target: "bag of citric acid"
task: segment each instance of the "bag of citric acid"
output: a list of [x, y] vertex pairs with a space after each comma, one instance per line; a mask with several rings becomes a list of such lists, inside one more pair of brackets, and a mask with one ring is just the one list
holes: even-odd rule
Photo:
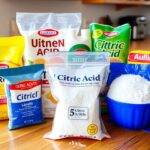
[[5, 83], [5, 87], [7, 96], [8, 107], [9, 117], [9, 124], [8, 126], [10, 130], [23, 127], [40, 123], [43, 123], [42, 103], [41, 96], [42, 73], [44, 69], [44, 65], [42, 64], [36, 64], [38, 65], [27, 66], [15, 68], [7, 69], [3, 69], [0, 73], [0, 75], [4, 77], [6, 81]]
[[109, 67], [108, 58], [106, 54], [95, 52], [97, 53], [85, 52], [78, 52], [73, 53], [71, 52], [67, 53], [60, 53], [49, 57], [51, 63], [46, 65], [46, 68], [49, 74], [49, 80], [51, 84], [51, 89], [52, 95], [56, 98], [58, 102], [55, 115], [53, 124], [52, 131], [44, 136], [44, 138], [57, 139], [67, 138], [69, 137], [88, 138], [100, 140], [106, 137], [107, 138], [109, 137], [102, 122], [100, 115], [99, 94], [103, 89], [107, 81], [109, 71]]
[[[117, 27], [112, 27], [112, 26], [95, 23], [91, 23], [93, 24], [90, 24], [90, 29], [92, 44], [92, 50], [95, 52], [109, 52], [110, 54], [110, 62], [126, 63], [127, 61], [129, 47], [130, 41], [130, 32], [131, 28], [129, 24], [125, 24]], [[100, 96], [101, 96], [102, 104], [102, 113], [106, 113], [107, 111], [107, 105], [105, 97], [106, 94], [108, 89], [108, 87], [107, 85], [104, 91]]]
[[[68, 30], [74, 30], [78, 33], [81, 23], [81, 14], [79, 13], [17, 13], [16, 15], [16, 19], [18, 27], [21, 33], [25, 38], [25, 44], [26, 44], [24, 57], [25, 63], [25, 65], [38, 64], [40, 63], [45, 64], [49, 59], [48, 55], [53, 52], [66, 51], [65, 44], [65, 37], [67, 34]], [[57, 101], [51, 96], [49, 85], [47, 78], [47, 74], [45, 71], [43, 77], [42, 94], [44, 116], [44, 117], [49, 118], [54, 116]]]
[[[15, 36], [13, 37], [1, 37], [0, 40], [0, 69], [14, 68], [17, 67], [22, 66], [22, 58], [24, 50], [24, 38], [21, 36]], [[4, 78], [0, 76], [0, 120], [8, 119], [7, 103], [7, 99], [4, 86]]]
[[110, 61], [113, 62], [122, 62], [126, 63], [127, 61], [129, 47], [130, 41], [130, 32], [131, 28], [129, 24], [125, 24], [117, 27], [112, 27], [112, 26], [95, 23], [91, 23], [93, 24], [90, 24], [90, 30], [92, 42], [92, 50], [98, 52], [109, 52], [110, 54]]

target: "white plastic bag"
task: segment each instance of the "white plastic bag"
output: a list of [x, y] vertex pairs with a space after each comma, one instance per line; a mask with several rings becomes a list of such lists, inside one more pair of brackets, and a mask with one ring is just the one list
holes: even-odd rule
[[51, 63], [46, 65], [46, 68], [49, 74], [49, 80], [51, 84], [51, 90], [52, 94], [58, 101], [54, 120], [53, 124], [52, 131], [44, 136], [44, 138], [59, 139], [71, 137], [88, 138], [100, 140], [104, 138], [110, 138], [106, 131], [101, 119], [100, 111], [100, 107], [99, 94], [103, 89], [106, 83], [109, 71], [109, 67], [108, 56], [104, 53], [95, 52], [97, 53], [86, 52], [78, 53], [64, 52], [66, 53], [61, 53], [54, 55], [49, 58]]
[[[81, 22], [81, 14], [79, 13], [17, 13], [16, 16], [16, 21], [20, 32], [25, 38], [25, 52], [24, 57], [25, 65], [39, 64], [43, 63], [44, 65], [49, 59], [48, 55], [52, 53], [53, 52], [63, 51], [67, 51], [66, 47], [65, 46], [65, 39], [68, 31], [72, 30], [76, 32], [78, 32], [80, 28]], [[43, 105], [44, 117], [49, 118], [54, 116], [56, 106], [56, 102], [54, 98], [52, 96], [50, 92], [50, 90], [46, 72], [45, 72], [43, 76], [42, 93]]]

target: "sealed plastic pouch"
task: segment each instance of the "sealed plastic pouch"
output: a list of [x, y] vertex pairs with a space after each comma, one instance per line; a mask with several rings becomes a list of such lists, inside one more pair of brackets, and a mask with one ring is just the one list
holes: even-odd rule
[[6, 88], [5, 86], [7, 96], [9, 120], [9, 128], [10, 130], [35, 124], [42, 123], [43, 121], [42, 105], [41, 94], [41, 93], [42, 73], [45, 67], [41, 64], [38, 65], [28, 66], [18, 68], [4, 69], [0, 72], [0, 76], [4, 77], [6, 81]]
[[[49, 59], [48, 55], [54, 52], [65, 51], [69, 51], [69, 49], [66, 49], [66, 41], [65, 41], [68, 31], [72, 30], [78, 33], [81, 23], [81, 14], [79, 13], [17, 13], [16, 16], [16, 21], [20, 32], [25, 38], [25, 42], [26, 44], [24, 57], [25, 63], [25, 65], [39, 64], [43, 64], [48, 63]], [[46, 72], [44, 72], [43, 78], [42, 89], [43, 109], [44, 113], [44, 117], [48, 118], [53, 117], [55, 112], [56, 104], [51, 95], [50, 90]]]
[[115, 62], [126, 63], [127, 61], [129, 47], [130, 41], [130, 34], [131, 28], [129, 24], [125, 24], [117, 27], [112, 27], [112, 26], [95, 23], [91, 23], [93, 24], [90, 24], [90, 28], [92, 43], [92, 50], [95, 52], [109, 52], [110, 54], [110, 60], [111, 62]]
[[49, 74], [49, 81], [51, 84], [51, 90], [53, 97], [58, 101], [57, 106], [53, 124], [52, 131], [44, 135], [44, 138], [57, 139], [67, 138], [72, 137], [85, 138], [89, 138], [93, 139], [100, 140], [104, 138], [108, 138], [109, 136], [106, 131], [100, 116], [100, 108], [99, 93], [103, 90], [107, 80], [109, 70], [108, 53], [100, 53], [80, 52], [76, 53], [70, 52], [71, 53], [64, 52], [66, 53], [58, 53], [51, 55], [49, 59], [51, 63], [46, 64], [46, 69]]

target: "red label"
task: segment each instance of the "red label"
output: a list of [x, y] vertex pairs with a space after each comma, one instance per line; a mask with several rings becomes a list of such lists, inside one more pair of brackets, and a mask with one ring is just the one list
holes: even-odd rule
[[105, 102], [101, 102], [101, 106], [107, 106], [107, 103]]
[[150, 63], [150, 54], [137, 54], [131, 53], [128, 58], [128, 61], [137, 62], [146, 63]]
[[49, 84], [48, 80], [42, 80], [42, 84]]
[[87, 52], [87, 50], [83, 49], [79, 49], [75, 50], [75, 52]]
[[7, 98], [0, 98], [0, 105], [8, 103], [7, 102]]
[[46, 30], [42, 30], [38, 31], [38, 35], [45, 37], [51, 37], [56, 36], [60, 33], [56, 30], [52, 29], [44, 29]]
[[107, 37], [109, 38], [117, 36], [119, 33], [117, 32], [111, 32], [107, 31], [107, 32], [102, 33]]
[[10, 85], [9, 88], [11, 90], [28, 90], [40, 85], [41, 85], [41, 81], [39, 80], [35, 81], [25, 81], [15, 84]]
[[[87, 52], [87, 50], [83, 49], [78, 49], [73, 52], [75, 52], [74, 55], [77, 56], [82, 56], [80, 57], [84, 56], [87, 56], [86, 53], [82, 53], [85, 52]], [[81, 53], [80, 54], [80, 52], [81, 52]]]
[[6, 64], [0, 64], [0, 69], [6, 69], [10, 67]]

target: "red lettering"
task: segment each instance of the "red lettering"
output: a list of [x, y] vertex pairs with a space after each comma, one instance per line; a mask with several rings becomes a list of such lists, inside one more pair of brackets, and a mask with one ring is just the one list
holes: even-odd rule
[[43, 55], [42, 49], [38, 49], [37, 56], [40, 55], [44, 56]]

